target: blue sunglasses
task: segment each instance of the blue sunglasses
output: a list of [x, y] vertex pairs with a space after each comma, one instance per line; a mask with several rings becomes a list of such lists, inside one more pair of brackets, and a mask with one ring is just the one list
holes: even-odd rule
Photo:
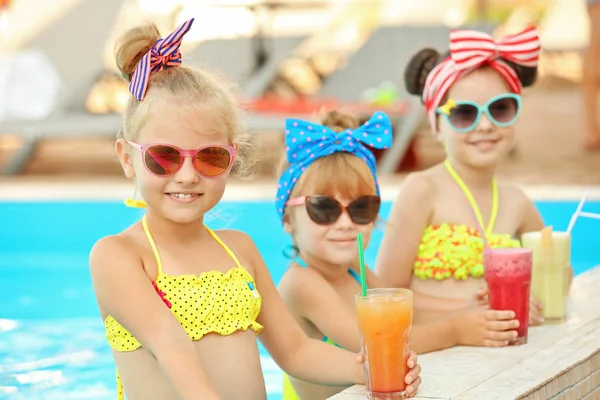
[[444, 115], [449, 125], [458, 133], [466, 133], [472, 131], [479, 123], [482, 113], [485, 113], [489, 120], [495, 125], [499, 127], [506, 127], [515, 123], [521, 111], [521, 96], [513, 93], [506, 93], [494, 97], [487, 101], [483, 106], [471, 101], [454, 101], [450, 99], [442, 106], [438, 107], [435, 113]]

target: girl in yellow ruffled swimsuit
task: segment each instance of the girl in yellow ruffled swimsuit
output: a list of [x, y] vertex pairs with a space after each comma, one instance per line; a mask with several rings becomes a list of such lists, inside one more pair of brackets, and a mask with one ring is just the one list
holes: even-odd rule
[[[213, 231], [206, 227], [208, 233], [232, 259], [235, 265], [225, 273], [217, 271], [208, 271], [198, 275], [171, 275], [163, 272], [161, 259], [155, 242], [148, 227], [146, 216], [142, 217], [142, 226], [155, 258], [157, 269], [156, 279], [152, 281], [152, 285], [158, 295], [185, 331], [191, 340], [199, 340], [208, 333], [215, 333], [221, 335], [230, 335], [237, 331], [249, 329], [257, 334], [264, 328], [257, 321], [261, 306], [261, 298], [252, 275], [241, 264], [235, 255], [229, 248]], [[107, 341], [113, 350], [119, 352], [130, 352], [139, 349], [143, 345], [110, 314], [104, 320]], [[123, 386], [118, 371], [116, 375], [117, 382], [118, 400], [124, 400]]]
[[116, 144], [118, 157], [126, 176], [133, 179], [143, 199], [128, 201], [127, 205], [146, 208], [142, 219], [118, 234], [104, 237], [96, 242], [90, 254], [91, 277], [110, 346], [117, 366], [117, 398], [132, 400], [165, 399], [196, 400], [265, 400], [266, 392], [257, 345], [257, 336], [279, 366], [287, 373], [298, 378], [329, 385], [350, 385], [364, 381], [361, 357], [354, 353], [307, 337], [284, 305], [252, 240], [243, 232], [228, 230], [214, 232], [204, 225], [204, 216], [221, 200], [230, 173], [243, 174], [247, 140], [237, 99], [228, 89], [228, 84], [206, 72], [182, 66], [179, 45], [193, 24], [190, 19], [165, 38], [160, 38], [154, 26], [139, 27], [127, 32], [117, 45], [116, 62], [129, 84], [131, 95], [124, 116], [124, 126]]
[[[415, 308], [424, 312], [416, 314], [423, 320], [438, 318], [444, 314], [486, 302], [482, 255], [484, 247], [481, 230], [492, 247], [520, 247], [520, 234], [544, 228], [544, 224], [532, 201], [516, 186], [497, 183], [495, 177], [498, 165], [515, 144], [514, 124], [520, 115], [522, 88], [534, 84], [537, 71], [537, 62], [540, 46], [536, 29], [530, 28], [518, 34], [496, 41], [485, 33], [474, 31], [453, 31], [450, 36], [450, 51], [443, 56], [429, 47], [413, 56], [405, 70], [405, 84], [409, 92], [422, 97], [431, 130], [444, 147], [447, 157], [445, 161], [429, 169], [409, 174], [402, 184], [388, 220], [376, 265], [376, 272], [387, 282], [396, 286], [412, 288], [415, 293]], [[530, 316], [531, 324], [541, 323], [540, 304], [533, 298]]]

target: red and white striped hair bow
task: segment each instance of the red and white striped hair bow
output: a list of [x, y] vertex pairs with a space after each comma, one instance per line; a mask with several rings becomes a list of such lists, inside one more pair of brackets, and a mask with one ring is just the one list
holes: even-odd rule
[[129, 84], [129, 90], [136, 99], [140, 101], [144, 98], [148, 86], [150, 75], [167, 68], [176, 67], [181, 64], [181, 55], [179, 51], [182, 41], [184, 35], [191, 29], [194, 19], [192, 18], [181, 25], [173, 32], [165, 38], [158, 39], [153, 46], [142, 58], [138, 64]]
[[483, 32], [468, 30], [455, 30], [450, 33], [450, 56], [435, 67], [428, 75], [424, 87], [423, 98], [432, 130], [435, 130], [436, 110], [451, 86], [463, 75], [486, 64], [499, 73], [508, 83], [513, 92], [519, 94], [522, 88], [520, 80], [515, 72], [503, 59], [525, 67], [533, 67], [537, 66], [541, 45], [536, 27], [531, 27], [519, 33], [508, 36], [496, 42], [491, 36]]

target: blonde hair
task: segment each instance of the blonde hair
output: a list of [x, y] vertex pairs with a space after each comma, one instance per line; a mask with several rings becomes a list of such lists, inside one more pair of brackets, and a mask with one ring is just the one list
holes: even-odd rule
[[[123, 129], [117, 137], [135, 141], [139, 131], [153, 112], [167, 108], [171, 112], [185, 113], [192, 111], [203, 111], [215, 116], [222, 122], [230, 142], [237, 146], [238, 152], [231, 173], [241, 177], [248, 177], [252, 175], [253, 140], [244, 126], [243, 113], [235, 92], [235, 85], [226, 79], [208, 71], [186, 66], [185, 62], [179, 66], [165, 69], [150, 75], [146, 94], [142, 102], [131, 95], [125, 108]], [[130, 81], [141, 58], [149, 51], [160, 37], [157, 27], [153, 23], [130, 29], [120, 37], [115, 46], [115, 58], [117, 66], [126, 80]], [[177, 101], [164, 101], [165, 94], [171, 94], [176, 96]]]
[[[355, 198], [364, 195], [376, 195], [376, 181], [367, 163], [361, 158], [347, 152], [337, 152], [319, 158], [309, 165], [299, 178], [292, 190], [289, 197], [291, 199], [302, 196], [317, 194], [334, 196], [340, 194], [351, 198]], [[341, 132], [348, 129], [356, 129], [359, 125], [358, 119], [354, 116], [336, 111], [330, 111], [321, 115], [321, 124], [328, 127], [336, 132]], [[290, 208], [286, 207], [284, 213], [284, 219], [290, 219]], [[284, 162], [280, 171], [285, 171], [290, 165]]]

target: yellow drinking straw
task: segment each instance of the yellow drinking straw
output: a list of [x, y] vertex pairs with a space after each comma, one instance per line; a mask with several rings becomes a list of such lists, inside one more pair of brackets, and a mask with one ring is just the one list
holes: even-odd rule
[[548, 268], [552, 267], [553, 248], [552, 235], [553, 226], [543, 228], [540, 233], [541, 237], [540, 246], [541, 254], [541, 263], [544, 267]]

